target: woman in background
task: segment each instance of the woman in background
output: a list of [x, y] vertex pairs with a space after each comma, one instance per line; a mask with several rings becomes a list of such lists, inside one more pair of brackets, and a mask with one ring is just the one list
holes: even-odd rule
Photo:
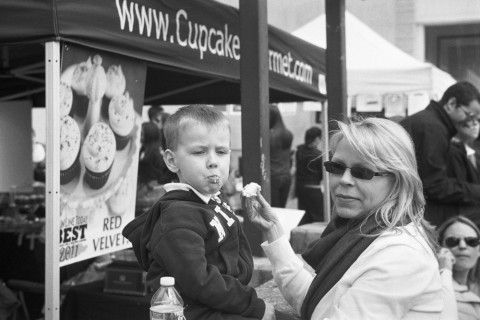
[[[479, 228], [468, 218], [461, 216], [456, 216], [444, 222], [439, 228], [439, 242], [443, 247], [439, 254], [439, 259], [440, 269], [444, 290], [451, 291], [453, 285], [458, 312], [458, 320], [476, 320], [480, 319], [480, 298], [477, 294], [479, 289], [478, 281], [477, 266], [478, 260], [480, 256], [480, 248], [479, 244], [480, 232]], [[454, 315], [448, 316], [444, 314], [443, 319], [448, 320], [453, 319]]]
[[323, 177], [323, 170], [321, 152], [318, 147], [321, 142], [322, 132], [320, 128], [316, 127], [310, 127], [305, 133], [304, 144], [298, 146], [295, 155], [295, 162], [296, 166], [295, 175], [295, 191], [298, 201], [298, 209], [306, 211], [299, 223], [301, 225], [319, 221], [324, 221], [323, 212], [323, 192], [320, 183]]
[[142, 146], [140, 152], [139, 162], [138, 183], [139, 187], [143, 186], [152, 182], [160, 184], [164, 184], [170, 182], [170, 177], [168, 174], [168, 169], [164, 161], [162, 151], [160, 130], [158, 130], [157, 126], [150, 122], [142, 123]]
[[271, 184], [271, 205], [274, 207], [278, 207], [285, 208], [289, 193], [292, 180], [291, 174], [292, 160], [292, 148], [293, 135], [291, 131], [287, 129], [283, 121], [280, 111], [276, 105], [269, 105], [270, 129], [270, 162]]
[[141, 138], [142, 146], [140, 151], [137, 184], [136, 216], [142, 213], [147, 209], [151, 207], [165, 192], [163, 185], [177, 179], [176, 174], [171, 172], [166, 165], [163, 158], [162, 149], [161, 132], [155, 124], [151, 122], [144, 122], [142, 126]]

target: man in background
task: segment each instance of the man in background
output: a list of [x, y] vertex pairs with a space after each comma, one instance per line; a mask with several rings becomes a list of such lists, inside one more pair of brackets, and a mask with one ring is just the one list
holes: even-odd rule
[[164, 124], [170, 114], [166, 113], [163, 108], [159, 105], [153, 105], [148, 111], [148, 116], [151, 123], [155, 124], [158, 128], [160, 132], [160, 138], [162, 150], [166, 150], [166, 144], [163, 131]]
[[448, 156], [450, 147], [451, 139], [457, 132], [455, 125], [472, 119], [480, 119], [480, 93], [470, 82], [458, 82], [447, 89], [440, 101], [436, 102], [432, 100], [427, 108], [404, 119], [401, 123], [411, 136], [414, 143], [420, 177], [423, 183], [424, 193], [427, 203], [425, 213], [425, 218], [435, 225], [439, 225], [457, 212], [458, 206], [467, 206], [478, 205], [480, 201], [480, 184], [470, 183], [447, 175]]

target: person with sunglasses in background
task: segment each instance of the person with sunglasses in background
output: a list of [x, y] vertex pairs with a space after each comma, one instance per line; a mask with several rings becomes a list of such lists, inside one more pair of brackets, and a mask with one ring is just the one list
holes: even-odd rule
[[[331, 160], [323, 163], [328, 174], [332, 203], [332, 218], [319, 240], [312, 243], [307, 251], [302, 254], [303, 262], [293, 251], [276, 214], [260, 193], [243, 199], [248, 218], [261, 229], [266, 240], [262, 246], [271, 263], [275, 282], [285, 298], [300, 315], [302, 320], [319, 319], [393, 320], [398, 319], [439, 319], [444, 308], [453, 308], [445, 302], [436, 254], [438, 247], [433, 227], [424, 220], [423, 215], [425, 202], [411, 138], [400, 125], [390, 120], [375, 118], [369, 118], [356, 122], [347, 123], [338, 122], [339, 130], [330, 137]], [[311, 275], [303, 266], [304, 261], [316, 271]]]
[[479, 228], [469, 219], [463, 216], [456, 216], [448, 220], [441, 225], [438, 230], [439, 242], [443, 248], [439, 251], [438, 255], [443, 284], [446, 292], [454, 292], [458, 313], [451, 315], [443, 315], [442, 319], [448, 320], [452, 319], [465, 320], [476, 320], [480, 319], [480, 304], [479, 289], [478, 260], [480, 256], [480, 248], [479, 244], [480, 232]]
[[458, 214], [458, 208], [466, 206], [478, 206], [480, 202], [480, 184], [463, 180], [457, 177], [449, 176], [447, 171], [449, 152], [452, 137], [457, 133], [456, 125], [468, 121], [480, 118], [480, 94], [477, 88], [468, 82], [457, 82], [449, 87], [438, 102], [432, 100], [426, 109], [409, 116], [400, 122], [411, 136], [414, 142], [417, 160], [419, 165], [418, 170], [423, 183], [424, 192], [427, 202], [425, 213], [425, 218], [437, 227], [452, 216]]

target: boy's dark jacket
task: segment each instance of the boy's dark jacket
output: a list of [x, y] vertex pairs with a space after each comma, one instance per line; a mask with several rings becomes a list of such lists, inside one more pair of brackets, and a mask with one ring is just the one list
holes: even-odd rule
[[175, 278], [177, 289], [184, 300], [186, 307], [184, 312], [187, 320], [213, 319], [262, 319], [265, 309], [264, 301], [258, 298], [254, 289], [246, 286], [251, 279], [253, 267], [253, 261], [249, 245], [239, 221], [224, 201], [204, 203], [193, 191], [173, 190], [165, 194], [151, 209], [128, 224], [123, 231], [123, 235], [131, 242], [138, 261], [142, 268], [147, 271], [147, 283], [156, 290], [159, 286], [159, 279], [163, 276], [171, 276]]

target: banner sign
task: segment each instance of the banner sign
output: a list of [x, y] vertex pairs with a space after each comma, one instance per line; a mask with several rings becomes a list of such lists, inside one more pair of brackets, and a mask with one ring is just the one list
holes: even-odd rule
[[134, 218], [139, 149], [140, 149], [141, 119], [146, 73], [146, 66], [144, 62], [97, 50], [69, 45], [64, 45], [62, 55], [62, 70], [60, 88], [60, 181], [61, 185], [60, 254], [60, 267], [65, 265], [130, 247], [130, 243], [121, 234], [123, 227]]
[[[241, 44], [240, 33], [240, 11], [233, 7], [211, 0], [82, 0], [80, 6], [78, 0], [2, 0], [0, 4], [0, 39], [2, 43], [22, 43], [36, 41], [58, 40], [116, 53], [152, 63], [159, 69], [169, 71], [169, 78], [178, 85], [171, 88], [167, 86], [162, 89], [167, 92], [178, 90], [180, 85], [191, 86], [193, 81], [187, 76], [191, 75], [206, 79], [215, 79], [234, 86], [221, 88], [229, 88], [230, 94], [220, 100], [219, 87], [211, 86], [209, 98], [215, 97], [219, 104], [232, 103], [239, 103], [238, 84], [240, 77]], [[271, 98], [278, 102], [317, 101], [325, 99], [325, 50], [272, 26], [268, 26], [268, 55], [269, 77]], [[198, 99], [198, 93], [191, 93], [194, 97]], [[159, 92], [153, 88], [154, 94], [163, 94]]]

